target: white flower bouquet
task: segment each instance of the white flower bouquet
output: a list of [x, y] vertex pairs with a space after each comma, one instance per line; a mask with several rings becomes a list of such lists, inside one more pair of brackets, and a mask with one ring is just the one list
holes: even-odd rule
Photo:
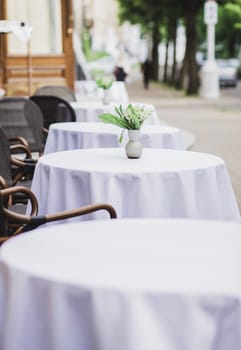
[[124, 108], [120, 105], [119, 107], [115, 107], [115, 110], [116, 114], [105, 113], [100, 115], [99, 118], [105, 123], [113, 124], [122, 128], [123, 129], [119, 139], [120, 143], [121, 142], [123, 138], [123, 134], [125, 130], [125, 129], [130, 130], [139, 130], [146, 119], [149, 118], [152, 113], [152, 110], [146, 109], [143, 106], [139, 105], [134, 105], [130, 104], [125, 108]]

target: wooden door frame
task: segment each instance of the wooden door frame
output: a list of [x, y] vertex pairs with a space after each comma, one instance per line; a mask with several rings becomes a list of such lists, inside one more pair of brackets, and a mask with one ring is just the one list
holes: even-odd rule
[[[62, 37], [62, 43], [63, 53], [58, 55], [31, 55], [31, 76], [32, 94], [38, 86], [49, 84], [57, 84], [66, 85], [73, 89], [74, 88], [75, 72], [75, 62], [73, 50], [72, 34], [73, 30], [73, 9], [72, 0], [61, 0]], [[27, 77], [29, 73], [27, 67], [27, 62], [28, 58], [24, 55], [8, 55], [7, 50], [7, 34], [2, 34], [0, 41], [0, 45], [2, 61], [3, 65], [2, 74], [0, 74], [0, 85], [5, 86], [9, 90], [9, 94], [12, 94], [10, 89], [18, 84], [26, 86]], [[0, 19], [7, 19], [7, 0], [0, 0]]]
[[[0, 87], [5, 87], [6, 81], [6, 61], [7, 41], [7, 34], [3, 33], [1, 33], [0, 36], [0, 69]], [[4, 0], [2, 1], [0, 1], [0, 20], [2, 20], [6, 19], [6, 1]]]
[[67, 85], [73, 89], [74, 88], [75, 72], [75, 62], [73, 50], [73, 42], [72, 38], [74, 22], [73, 21], [73, 7], [72, 0], [61, 0], [62, 20], [62, 28], [63, 52], [65, 56], [66, 60], [66, 77]]

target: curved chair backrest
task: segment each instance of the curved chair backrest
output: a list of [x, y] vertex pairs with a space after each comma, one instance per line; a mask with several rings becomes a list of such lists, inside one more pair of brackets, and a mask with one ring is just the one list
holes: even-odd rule
[[51, 95], [59, 97], [67, 101], [68, 102], [72, 102], [77, 101], [74, 93], [69, 87], [65, 86], [55, 86], [49, 85], [51, 86], [43, 86], [39, 88], [36, 90], [34, 95]]
[[4, 178], [8, 185], [8, 186], [12, 186], [11, 167], [11, 157], [10, 146], [8, 140], [8, 138], [3, 128], [0, 127], [0, 176]]
[[[41, 152], [43, 148], [43, 134], [42, 130], [43, 122], [43, 117], [40, 109], [33, 102], [28, 99], [24, 97], [5, 97], [0, 100], [0, 127], [3, 127], [5, 131], [8, 138], [13, 137], [21, 136], [25, 138], [29, 144], [31, 151]], [[31, 114], [31, 118], [36, 121], [34, 126], [30, 121], [30, 112]]]
[[59, 97], [50, 95], [33, 95], [30, 97], [30, 101], [31, 100], [37, 104], [42, 112], [44, 120], [44, 127], [49, 129], [49, 125], [53, 123], [60, 122], [71, 122], [76, 121], [76, 115], [74, 110], [69, 103], [65, 100]]
[[3, 236], [7, 236], [8, 232], [7, 231], [7, 224], [5, 220], [4, 215], [3, 209], [4, 207], [4, 203], [3, 199], [1, 195], [1, 190], [0, 193], [0, 237]]
[[[27, 100], [27, 101], [24, 106], [24, 111], [25, 117], [31, 130], [34, 137], [35, 143], [37, 150], [40, 154], [43, 152], [45, 140], [44, 142], [44, 135], [43, 131], [44, 125], [44, 119], [41, 110], [37, 104], [30, 100]], [[31, 150], [35, 151], [33, 150], [31, 146]]]

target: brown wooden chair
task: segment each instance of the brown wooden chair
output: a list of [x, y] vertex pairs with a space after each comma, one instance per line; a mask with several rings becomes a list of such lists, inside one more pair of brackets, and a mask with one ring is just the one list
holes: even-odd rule
[[[79, 216], [88, 214], [96, 211], [103, 210], [107, 211], [111, 219], [118, 218], [115, 209], [111, 205], [103, 203], [95, 204], [86, 206], [71, 210], [58, 212], [59, 213], [38, 216], [38, 203], [36, 198], [32, 191], [24, 187], [20, 186], [15, 187], [7, 188], [0, 190], [0, 244], [12, 237], [30, 230], [32, 230], [41, 225], [47, 223], [71, 218]], [[13, 211], [9, 207], [9, 200], [12, 196], [18, 193], [22, 193], [28, 198], [31, 205], [31, 211], [30, 215], [19, 214]]]

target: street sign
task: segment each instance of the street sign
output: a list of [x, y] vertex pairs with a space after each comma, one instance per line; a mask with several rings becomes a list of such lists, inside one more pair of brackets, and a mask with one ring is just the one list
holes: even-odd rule
[[217, 3], [213, 0], [207, 0], [204, 6], [204, 22], [207, 24], [216, 24], [218, 20], [218, 16]]

